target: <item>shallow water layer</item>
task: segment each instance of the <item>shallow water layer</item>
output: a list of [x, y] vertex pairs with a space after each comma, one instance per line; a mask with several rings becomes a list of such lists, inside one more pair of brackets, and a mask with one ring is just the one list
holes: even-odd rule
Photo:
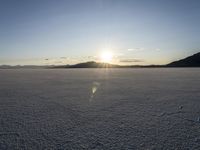
[[176, 149], [200, 149], [200, 69], [196, 68], [147, 68], [145, 69], [44, 69], [22, 69], [0, 70], [0, 149]]

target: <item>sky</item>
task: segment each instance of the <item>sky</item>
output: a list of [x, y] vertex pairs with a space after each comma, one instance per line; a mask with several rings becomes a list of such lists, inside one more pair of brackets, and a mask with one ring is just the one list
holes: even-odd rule
[[135, 65], [140, 64], [165, 64], [178, 59], [191, 55], [200, 51], [200, 0], [0, 0], [0, 65], [6, 64], [9, 65], [50, 65], [71, 64], [88, 61], [101, 61], [102, 52], [108, 51], [112, 53], [112, 58], [109, 62], [124, 65], [131, 64]]

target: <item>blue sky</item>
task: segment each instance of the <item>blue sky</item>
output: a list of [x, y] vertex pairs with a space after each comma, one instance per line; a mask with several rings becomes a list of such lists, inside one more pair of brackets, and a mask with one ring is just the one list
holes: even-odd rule
[[105, 49], [109, 49], [113, 54], [112, 62], [122, 64], [164, 64], [169, 62], [192, 54], [200, 51], [200, 0], [107, 0], [19, 0], [0, 0], [0, 64], [8, 64], [15, 65], [20, 64], [24, 65], [29, 64], [39, 65], [50, 64], [69, 64], [92, 60], [99, 61], [100, 53]]

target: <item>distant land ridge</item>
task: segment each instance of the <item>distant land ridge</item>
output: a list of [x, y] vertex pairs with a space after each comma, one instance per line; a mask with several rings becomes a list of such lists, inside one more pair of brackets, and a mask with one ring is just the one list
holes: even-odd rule
[[105, 63], [92, 61], [80, 63], [72, 65], [52, 65], [42, 66], [26, 65], [22, 66], [18, 65], [16, 66], [2, 65], [1, 64], [0, 69], [18, 69], [22, 68], [33, 69], [40, 69], [44, 68], [48, 69], [65, 68], [158, 68], [163, 67], [161, 68], [168, 67], [200, 67], [200, 52], [193, 55], [177, 61], [175, 61], [165, 65], [120, 65]]

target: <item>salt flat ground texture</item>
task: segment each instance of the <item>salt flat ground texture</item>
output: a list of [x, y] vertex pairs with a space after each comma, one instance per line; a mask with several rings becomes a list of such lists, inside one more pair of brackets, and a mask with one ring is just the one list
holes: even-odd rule
[[33, 70], [29, 69], [7, 70], [0, 70], [0, 149], [32, 149], [36, 150], [45, 149], [117, 149], [182, 149], [200, 149], [200, 69], [190, 68], [185, 68], [157, 69], [75, 69]]

